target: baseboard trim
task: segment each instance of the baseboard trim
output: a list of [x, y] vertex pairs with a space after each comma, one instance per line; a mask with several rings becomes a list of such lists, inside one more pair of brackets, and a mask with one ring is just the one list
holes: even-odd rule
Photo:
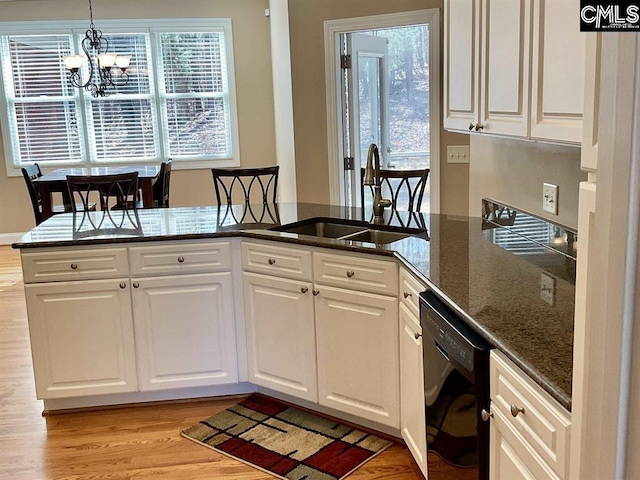
[[19, 232], [15, 233], [0, 233], [0, 245], [10, 245], [16, 242], [19, 238], [23, 236], [26, 232]]

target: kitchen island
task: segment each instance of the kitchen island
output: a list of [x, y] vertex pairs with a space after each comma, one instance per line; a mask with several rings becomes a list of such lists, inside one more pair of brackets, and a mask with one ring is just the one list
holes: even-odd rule
[[[101, 248], [161, 245], [165, 242], [177, 243], [223, 239], [235, 239], [279, 242], [284, 248], [288, 244], [377, 256], [398, 262], [439, 295], [479, 333], [519, 367], [566, 409], [571, 409], [571, 388], [574, 298], [574, 285], [554, 275], [552, 291], [541, 291], [541, 281], [548, 277], [549, 269], [500, 247], [490, 240], [492, 230], [482, 218], [400, 212], [394, 215], [387, 212], [384, 229], [410, 229], [415, 235], [385, 244], [333, 239], [272, 230], [281, 226], [316, 219], [367, 223], [370, 214], [361, 209], [302, 203], [257, 206], [251, 213], [242, 207], [225, 208], [203, 207], [139, 210], [125, 222], [117, 222], [116, 228], [90, 227], [101, 224], [96, 216], [93, 223], [69, 214], [54, 216], [25, 235], [12, 246], [22, 250], [23, 260], [28, 254], [91, 249], [97, 256]], [[545, 264], [565, 262], [566, 258], [559, 253], [545, 252]], [[82, 269], [72, 266], [64, 280], [82, 279]], [[100, 216], [101, 212], [92, 212], [88, 215]]]

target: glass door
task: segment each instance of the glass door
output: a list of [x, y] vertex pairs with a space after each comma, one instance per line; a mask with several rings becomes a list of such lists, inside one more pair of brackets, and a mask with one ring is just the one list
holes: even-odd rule
[[386, 38], [370, 35], [348, 33], [346, 37], [346, 51], [347, 59], [343, 87], [343, 118], [345, 122], [345, 150], [350, 158], [350, 165], [345, 165], [344, 175], [345, 197], [348, 206], [360, 206], [361, 168], [365, 166], [369, 145], [375, 142], [381, 155], [381, 162], [384, 166], [389, 143], [388, 100], [389, 96], [388, 83], [388, 42]]

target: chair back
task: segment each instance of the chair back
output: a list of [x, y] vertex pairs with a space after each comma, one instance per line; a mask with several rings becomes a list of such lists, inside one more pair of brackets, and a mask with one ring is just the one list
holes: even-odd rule
[[170, 158], [161, 164], [160, 172], [157, 180], [153, 186], [153, 191], [154, 207], [163, 208], [169, 208], [170, 179], [171, 175], [172, 159]]
[[42, 176], [41, 170], [38, 164], [34, 163], [33, 165], [26, 166], [21, 169], [28, 191], [33, 208], [36, 225], [39, 225], [42, 221], [41, 199], [37, 188], [33, 181], [33, 180]]
[[216, 196], [218, 205], [231, 205], [238, 202], [248, 205], [252, 203], [276, 203], [277, 197], [277, 184], [278, 180], [279, 166], [266, 167], [243, 169], [233, 169], [213, 168], [212, 172]]
[[[135, 198], [138, 190], [138, 172], [109, 175], [67, 176], [67, 186], [72, 202], [73, 211], [76, 212], [80, 210], [89, 211], [92, 205], [90, 198], [93, 192], [98, 196], [100, 205], [102, 210], [109, 210], [112, 205], [131, 205], [135, 210], [136, 206]], [[115, 199], [115, 202], [110, 202], [111, 199]]]
[[[419, 212], [422, 203], [430, 169], [396, 170], [381, 169], [380, 174], [383, 197], [389, 195], [392, 202], [391, 209], [404, 211]], [[361, 167], [361, 205], [365, 207], [365, 194], [367, 191], [369, 195], [368, 199], [373, 200], [374, 192], [373, 186], [368, 186], [363, 183], [365, 169]]]

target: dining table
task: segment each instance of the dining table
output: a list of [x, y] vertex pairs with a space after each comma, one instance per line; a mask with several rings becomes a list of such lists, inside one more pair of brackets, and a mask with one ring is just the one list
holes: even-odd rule
[[42, 216], [43, 220], [53, 216], [52, 203], [52, 194], [55, 192], [63, 193], [63, 198], [68, 198], [67, 182], [66, 180], [68, 175], [89, 176], [111, 175], [136, 172], [138, 173], [139, 187], [142, 193], [143, 208], [152, 208], [154, 203], [153, 192], [153, 185], [160, 173], [160, 165], [123, 165], [121, 166], [113, 166], [82, 168], [59, 168], [47, 173], [33, 180], [41, 198]]

